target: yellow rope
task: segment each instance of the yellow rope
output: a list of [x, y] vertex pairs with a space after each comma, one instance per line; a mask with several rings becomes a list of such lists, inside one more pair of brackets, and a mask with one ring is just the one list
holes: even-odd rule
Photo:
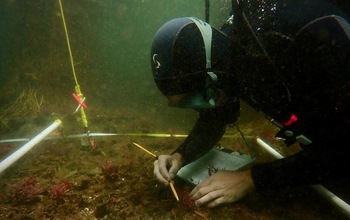
[[[67, 44], [70, 58], [71, 66], [73, 74], [74, 79], [76, 84], [75, 89], [75, 91], [80, 100], [84, 99], [83, 98], [83, 95], [80, 89], [80, 87], [77, 79], [75, 70], [73, 57], [71, 49], [69, 37], [67, 28], [64, 14], [61, 0], [59, 0], [60, 9], [62, 18], [63, 25], [64, 27]], [[88, 123], [87, 118], [83, 107], [80, 108], [81, 117], [83, 125], [87, 128], [88, 127]]]
[[71, 49], [69, 37], [67, 28], [64, 14], [61, 0], [59, 0], [59, 2], [61, 13], [63, 24], [65, 32], [65, 34], [67, 42], [68, 49], [70, 57], [71, 66], [74, 78], [76, 84], [78, 85], [78, 83], [75, 71], [74, 63]]

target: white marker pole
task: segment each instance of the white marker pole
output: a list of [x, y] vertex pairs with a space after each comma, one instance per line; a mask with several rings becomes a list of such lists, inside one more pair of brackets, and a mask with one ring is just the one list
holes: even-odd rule
[[[311, 188], [312, 188], [324, 198], [329, 202], [335, 206], [337, 208], [346, 216], [350, 219], [350, 205], [334, 194], [322, 185], [318, 184], [319, 185], [312, 185]], [[277, 159], [280, 159], [285, 158], [282, 155], [266, 143], [259, 138], [257, 138], [257, 143], [266, 150]]]
[[2, 161], [0, 163], [0, 174], [24, 155], [30, 150], [37, 144], [53, 131], [58, 127], [60, 126], [62, 122], [58, 119], [57, 120], [43, 131], [40, 133], [26, 144], [24, 145], [6, 158]]

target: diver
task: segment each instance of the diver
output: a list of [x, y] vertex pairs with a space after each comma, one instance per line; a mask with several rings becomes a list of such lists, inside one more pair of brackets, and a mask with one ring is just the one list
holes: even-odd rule
[[205, 205], [212, 207], [236, 201], [253, 191], [264, 191], [317, 184], [331, 180], [348, 179], [350, 175], [349, 169], [350, 165], [348, 140], [350, 130], [350, 27], [347, 10], [337, 6], [336, 1], [315, 0], [311, 1], [295, 0], [246, 0], [240, 1], [232, 0], [232, 16], [218, 29], [199, 19], [190, 17], [176, 18], [165, 23], [156, 33], [151, 46], [151, 63], [153, 75], [156, 85], [169, 102], [169, 106], [194, 109], [198, 111], [199, 117], [191, 132], [181, 145], [169, 155], [160, 155], [154, 163], [154, 175], [158, 180], [166, 185], [174, 178], [181, 167], [199, 158], [209, 151], [220, 139], [225, 132], [225, 127], [236, 122], [240, 114], [240, 101], [244, 102], [263, 114], [280, 129], [276, 136], [282, 138], [287, 146], [298, 141], [303, 150], [296, 154], [279, 160], [259, 164], [242, 171], [219, 171], [197, 185], [190, 194], [198, 206]]

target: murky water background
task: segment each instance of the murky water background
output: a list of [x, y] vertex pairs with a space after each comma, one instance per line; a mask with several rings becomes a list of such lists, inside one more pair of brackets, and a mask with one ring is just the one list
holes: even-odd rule
[[[45, 140], [7, 170], [0, 177], [0, 219], [7, 219], [206, 219], [342, 219], [342, 215], [310, 189], [287, 190], [276, 194], [253, 194], [240, 202], [211, 210], [193, 208], [185, 198], [190, 187], [179, 180], [175, 183], [181, 197], [180, 203], [175, 201], [170, 190], [157, 184], [152, 175], [153, 160], [130, 144], [135, 141], [147, 147], [155, 153], [169, 153], [182, 142], [183, 138], [167, 138], [147, 137], [141, 134], [188, 134], [196, 118], [196, 113], [191, 110], [169, 108], [153, 81], [149, 63], [149, 52], [153, 36], [160, 26], [174, 17], [193, 16], [204, 19], [204, 1], [189, 1], [183, 0], [165, 1], [143, 0], [63, 0], [62, 2], [72, 50], [77, 78], [88, 107], [86, 112], [91, 132], [117, 133], [121, 136], [95, 138], [96, 148], [83, 147], [79, 138]], [[55, 138], [86, 132], [79, 115], [69, 116], [78, 105], [72, 96], [75, 85], [58, 0], [1, 0], [0, 5], [0, 132], [0, 139], [19, 138], [31, 138], [47, 127], [56, 119], [62, 119], [62, 127], [49, 136]], [[288, 149], [273, 139], [276, 129], [257, 113], [243, 105], [240, 125], [249, 142], [254, 148], [254, 137], [261, 136], [286, 156], [300, 150], [296, 145]], [[219, 28], [230, 9], [230, 2], [226, 0], [211, 1], [210, 23]], [[227, 134], [233, 134], [234, 138], [222, 138], [220, 145], [245, 153], [250, 153], [235, 128], [228, 128]], [[26, 142], [0, 143], [0, 158], [4, 158]], [[258, 150], [255, 154], [258, 162], [272, 160], [266, 153]], [[345, 186], [340, 183], [333, 189], [350, 199]], [[56, 197], [51, 194], [56, 185], [64, 191]], [[27, 197], [22, 195], [21, 187], [27, 189]], [[136, 132], [136, 136], [122, 135]], [[109, 174], [107, 168], [113, 170]]]

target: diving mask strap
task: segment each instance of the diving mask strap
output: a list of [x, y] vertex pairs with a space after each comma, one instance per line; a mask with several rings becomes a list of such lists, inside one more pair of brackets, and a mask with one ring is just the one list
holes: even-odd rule
[[206, 81], [204, 98], [208, 101], [214, 106], [215, 106], [215, 94], [213, 89], [212, 86], [217, 80], [217, 76], [214, 72], [210, 71], [211, 69], [211, 54], [212, 34], [212, 30], [211, 26], [207, 23], [198, 19], [193, 17], [189, 17], [197, 26], [201, 33], [204, 43], [206, 55], [206, 64], [207, 76]]
[[200, 31], [204, 42], [206, 54], [206, 69], [209, 70], [211, 69], [211, 50], [212, 34], [212, 30], [211, 26], [207, 23], [196, 18], [190, 17], [188, 18], [190, 19], [196, 24]]

